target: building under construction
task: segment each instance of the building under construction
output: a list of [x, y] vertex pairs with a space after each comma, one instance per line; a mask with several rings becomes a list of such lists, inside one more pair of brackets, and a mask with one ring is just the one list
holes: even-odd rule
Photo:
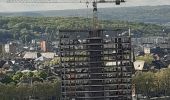
[[132, 95], [131, 84], [132, 71], [131, 50], [131, 38], [128, 31], [120, 30], [98, 30], [94, 31], [86, 30], [59, 30], [60, 42], [60, 55], [61, 65], [60, 63], [62, 82], [62, 100], [132, 100], [131, 95]]

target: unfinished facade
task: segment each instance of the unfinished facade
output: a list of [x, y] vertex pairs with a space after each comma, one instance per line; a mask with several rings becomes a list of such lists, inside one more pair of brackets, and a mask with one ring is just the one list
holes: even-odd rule
[[61, 63], [60, 63], [62, 83], [62, 100], [131, 100], [131, 82], [132, 72], [131, 51], [131, 40], [130, 36], [126, 34], [122, 34], [122, 31], [108, 30], [99, 30], [95, 31], [83, 30], [60, 30], [60, 35], [59, 33], [60, 39], [60, 57]]

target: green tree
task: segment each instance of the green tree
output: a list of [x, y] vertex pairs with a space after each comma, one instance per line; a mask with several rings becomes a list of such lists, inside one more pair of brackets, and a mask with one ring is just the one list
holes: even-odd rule
[[10, 76], [6, 75], [5, 76], [1, 81], [1, 82], [5, 84], [9, 84], [9, 83], [13, 82], [13, 80]]
[[48, 75], [47, 73], [43, 71], [40, 71], [35, 73], [36, 77], [44, 79], [46, 79]]
[[13, 75], [12, 79], [16, 82], [19, 82], [21, 78], [22, 76], [23, 78], [23, 73], [21, 72], [17, 72]]

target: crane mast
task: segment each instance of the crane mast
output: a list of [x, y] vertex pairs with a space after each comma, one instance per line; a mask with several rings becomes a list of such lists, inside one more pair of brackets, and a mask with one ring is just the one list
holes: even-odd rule
[[98, 11], [97, 6], [97, 2], [94, 0], [93, 5], [93, 30], [94, 30], [98, 29], [99, 25], [98, 24], [98, 16], [97, 9]]
[[100, 3], [115, 3], [116, 5], [120, 5], [121, 2], [126, 2], [124, 0], [120, 0], [110, 1], [102, 0], [96, 1], [98, 0], [93, 0], [92, 5], [93, 3], [93, 31], [97, 30], [97, 28], [98, 30], [100, 26], [99, 25], [98, 18], [98, 14], [97, 10], [98, 12], [98, 8], [97, 4]]

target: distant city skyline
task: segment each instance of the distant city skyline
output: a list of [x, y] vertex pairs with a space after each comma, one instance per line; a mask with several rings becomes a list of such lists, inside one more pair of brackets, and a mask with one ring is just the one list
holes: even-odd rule
[[[0, 0], [0, 12], [16, 12], [29, 11], [33, 11], [50, 10], [57, 10], [74, 9], [83, 9], [87, 8], [86, 4], [31, 4], [33, 3], [29, 4], [23, 4], [19, 3], [21, 4], [6, 3], [6, 0]], [[101, 8], [112, 7], [123, 7], [140, 6], [148, 6], [165, 5], [170, 5], [170, 0], [126, 0], [127, 2], [120, 5], [121, 6], [117, 6], [114, 4], [99, 4], [100, 9]], [[89, 8], [93, 7], [91, 6], [93, 5], [89, 4]], [[68, 0], [63, 0], [66, 1], [70, 1]], [[76, 0], [79, 1], [81, 0]], [[59, 1], [61, 0], [57, 0]]]

